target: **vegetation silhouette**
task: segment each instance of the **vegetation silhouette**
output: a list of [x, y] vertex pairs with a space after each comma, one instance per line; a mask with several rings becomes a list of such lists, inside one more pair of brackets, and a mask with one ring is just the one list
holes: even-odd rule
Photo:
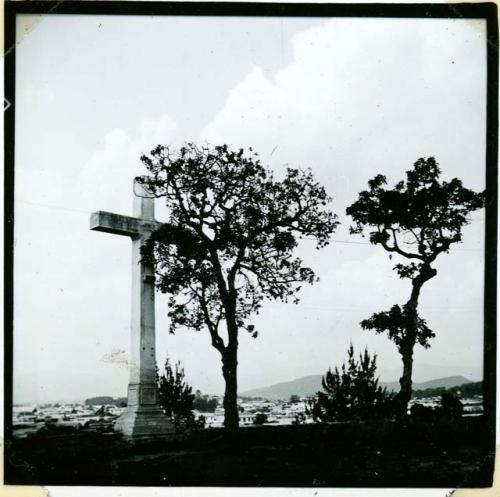
[[445, 423], [447, 425], [460, 425], [463, 413], [463, 405], [459, 398], [455, 393], [449, 392], [442, 392], [440, 400], [440, 404], [436, 407], [426, 406], [418, 402], [412, 405], [410, 410], [412, 423], [441, 424]]
[[370, 356], [367, 349], [357, 359], [351, 342], [348, 352], [348, 361], [342, 365], [340, 370], [336, 367], [333, 372], [330, 368], [322, 379], [322, 385], [323, 391], [318, 392], [315, 398], [309, 401], [309, 411], [315, 422], [350, 421], [361, 421], [378, 419], [390, 417], [392, 413], [394, 394], [381, 387], [376, 376], [376, 355]]
[[203, 412], [214, 412], [218, 406], [218, 402], [217, 398], [211, 397], [207, 395], [202, 395], [201, 390], [196, 390], [193, 405], [193, 409]]
[[253, 424], [256, 425], [261, 425], [265, 424], [268, 420], [268, 418], [267, 414], [262, 412], [257, 412], [253, 420]]
[[478, 382], [465, 383], [461, 385], [449, 388], [441, 387], [421, 389], [422, 390], [414, 390], [412, 393], [412, 398], [421, 398], [436, 397], [441, 395], [446, 392], [457, 396], [466, 397], [470, 397], [483, 395], [483, 388], [482, 381]]
[[164, 370], [162, 374], [157, 374], [158, 399], [160, 407], [164, 410], [165, 414], [171, 418], [173, 422], [177, 432], [183, 432], [187, 430], [204, 427], [204, 418], [195, 419], [193, 412], [193, 404], [195, 396], [192, 392], [192, 388], [185, 380], [185, 374], [184, 369], [178, 361], [173, 369], [168, 357], [164, 365]]
[[[336, 216], [326, 207], [330, 200], [324, 188], [315, 181], [311, 171], [288, 168], [282, 180], [275, 179], [272, 172], [262, 166], [253, 149], [232, 151], [226, 145], [211, 147], [188, 143], [177, 151], [161, 144], [141, 158], [149, 173], [137, 179], [155, 196], [164, 200], [169, 212], [169, 220], [152, 235], [143, 250], [143, 257], [154, 263], [158, 289], [170, 295], [169, 302], [170, 332], [184, 326], [196, 330], [208, 329], [212, 345], [221, 355], [223, 376], [225, 381], [224, 406], [226, 431], [230, 434], [238, 429], [237, 381], [239, 330], [245, 330], [257, 338], [257, 332], [249, 318], [258, 312], [264, 299], [299, 300], [296, 295], [302, 284], [315, 282], [318, 277], [293, 254], [300, 237], [314, 237], [318, 249], [327, 245], [338, 223]], [[220, 332], [225, 322], [225, 336]]]
[[418, 344], [426, 348], [430, 346], [430, 341], [435, 335], [418, 313], [419, 296], [423, 285], [438, 273], [432, 264], [441, 253], [448, 253], [451, 245], [462, 241], [462, 228], [470, 222], [469, 214], [485, 205], [485, 192], [477, 193], [464, 187], [460, 179], [455, 178], [448, 182], [440, 179], [440, 169], [434, 157], [418, 159], [406, 174], [406, 180], [400, 181], [392, 188], [386, 188], [387, 181], [385, 176], [379, 174], [368, 182], [369, 189], [359, 193], [359, 197], [346, 211], [353, 219], [354, 225], [350, 230], [352, 234], [363, 234], [368, 229], [370, 243], [381, 245], [390, 255], [397, 254], [409, 262], [395, 264], [394, 269], [400, 277], [411, 281], [411, 296], [403, 306], [395, 305], [388, 311], [375, 313], [369, 318], [362, 321], [361, 326], [365, 329], [371, 329], [378, 333], [386, 332], [390, 340], [395, 343], [402, 358], [403, 370], [397, 402], [399, 418], [405, 419], [412, 390], [412, 374], [414, 346]]

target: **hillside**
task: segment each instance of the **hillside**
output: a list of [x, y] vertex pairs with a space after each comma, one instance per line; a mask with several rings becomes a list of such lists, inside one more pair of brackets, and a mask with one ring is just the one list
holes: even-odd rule
[[321, 375], [310, 375], [287, 382], [278, 383], [267, 387], [258, 388], [239, 393], [240, 396], [255, 397], [262, 397], [271, 400], [275, 400], [279, 399], [288, 400], [291, 395], [298, 395], [301, 397], [306, 397], [312, 395], [321, 389]]
[[[313, 396], [318, 390], [321, 390], [321, 383], [322, 375], [310, 375], [287, 382], [278, 383], [267, 387], [258, 388], [241, 392], [239, 396], [246, 397], [262, 397], [271, 400], [288, 400], [291, 395], [298, 395], [301, 397]], [[440, 388], [438, 387], [450, 388], [468, 383], [471, 381], [462, 376], [451, 376], [449, 377], [441, 378], [419, 383], [414, 383], [413, 390], [424, 390], [430, 388]], [[399, 391], [399, 382], [381, 382], [381, 385], [386, 387], [389, 390]]]

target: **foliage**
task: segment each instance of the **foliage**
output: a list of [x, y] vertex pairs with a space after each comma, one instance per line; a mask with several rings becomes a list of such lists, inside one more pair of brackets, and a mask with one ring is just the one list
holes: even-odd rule
[[412, 261], [406, 264], [397, 264], [395, 269], [402, 278], [414, 278], [425, 263], [432, 263], [440, 253], [448, 252], [451, 244], [462, 241], [462, 228], [471, 221], [468, 216], [471, 212], [484, 206], [485, 193], [478, 193], [463, 187], [461, 180], [454, 178], [449, 182], [439, 181], [440, 171], [438, 164], [432, 156], [427, 159], [420, 158], [406, 174], [407, 179], [396, 184], [393, 189], [386, 189], [386, 176], [378, 175], [368, 182], [369, 190], [361, 192], [357, 201], [347, 208], [347, 214], [353, 217], [355, 224], [351, 229], [352, 233], [363, 234], [365, 227], [372, 227], [369, 236], [371, 243], [382, 245], [386, 251], [398, 254]]
[[294, 404], [300, 402], [300, 397], [298, 395], [294, 394], [293, 394], [290, 396], [289, 403]]
[[363, 329], [373, 329], [378, 333], [387, 332], [389, 337], [396, 345], [403, 359], [403, 374], [400, 380], [401, 390], [398, 395], [399, 415], [406, 417], [407, 406], [411, 396], [412, 384], [413, 349], [417, 343], [427, 348], [435, 334], [418, 314], [418, 302], [422, 285], [438, 273], [431, 265], [440, 253], [448, 253], [451, 245], [462, 241], [462, 228], [470, 222], [469, 214], [485, 205], [485, 192], [477, 193], [464, 187], [460, 179], [455, 178], [448, 182], [440, 179], [440, 169], [434, 157], [418, 159], [411, 170], [406, 172], [406, 180], [398, 182], [392, 189], [386, 187], [387, 181], [385, 176], [379, 174], [368, 182], [369, 189], [359, 193], [359, 197], [346, 211], [353, 219], [355, 225], [350, 228], [351, 233], [363, 235], [368, 230], [370, 243], [381, 245], [390, 255], [397, 254], [404, 259], [393, 267], [401, 279], [410, 279], [412, 287], [410, 297], [404, 306], [395, 305], [388, 311], [376, 313], [361, 322]]
[[462, 417], [463, 411], [463, 405], [457, 395], [450, 392], [444, 392], [441, 396], [441, 409], [443, 414], [447, 419], [452, 420], [458, 420]]
[[272, 173], [261, 165], [256, 153], [246, 156], [241, 148], [238, 152], [230, 151], [226, 145], [211, 149], [188, 143], [177, 152], [160, 145], [141, 158], [150, 173], [138, 179], [156, 196], [164, 199], [170, 214], [169, 222], [153, 235], [144, 252], [146, 257], [151, 253], [146, 249], [153, 249], [159, 288], [172, 296], [169, 305], [172, 331], [183, 325], [198, 330], [208, 326], [215, 345], [223, 346], [221, 337], [216, 334], [220, 322], [227, 317], [224, 302], [232, 290], [236, 301], [235, 311], [237, 324], [256, 336], [256, 331], [248, 321], [251, 314], [258, 310], [264, 298], [287, 300], [294, 295], [302, 283], [312, 283], [316, 280], [313, 271], [302, 265], [301, 259], [292, 257], [292, 251], [297, 245], [297, 237], [310, 236], [316, 238], [318, 247], [324, 247], [337, 224], [336, 216], [323, 209], [330, 199], [324, 189], [314, 181], [312, 173], [288, 168], [284, 181], [275, 180]]
[[301, 412], [296, 414], [292, 422], [292, 425], [300, 425], [305, 424], [306, 420], [307, 419], [305, 414]]
[[259, 412], [259, 413], [256, 414], [253, 420], [253, 424], [256, 425], [261, 425], [265, 424], [268, 420], [268, 418], [267, 414]]
[[218, 405], [218, 400], [215, 398], [211, 398], [207, 395], [202, 395], [200, 391], [197, 389], [193, 402], [193, 409], [197, 410], [201, 412], [214, 412]]
[[417, 315], [417, 323], [416, 332], [409, 334], [407, 332], [412, 315], [408, 310], [407, 306], [394, 305], [388, 312], [381, 312], [375, 313], [368, 319], [362, 320], [361, 325], [362, 329], [373, 329], [377, 334], [386, 332], [390, 340], [394, 342], [400, 352], [404, 350], [408, 347], [408, 343], [412, 344], [416, 342], [425, 348], [430, 348], [429, 340], [435, 336], [434, 332], [428, 328], [426, 321]]
[[417, 399], [421, 398], [436, 397], [446, 392], [459, 396], [463, 398], [483, 394], [482, 382], [470, 382], [472, 383], [467, 383], [457, 386], [449, 388], [441, 387], [433, 388], [429, 388], [421, 390], [417, 390], [412, 392], [412, 396]]
[[[141, 158], [149, 173], [137, 179], [153, 196], [164, 199], [170, 219], [154, 233], [143, 247], [143, 259], [154, 263], [158, 289], [169, 294], [170, 332], [184, 326], [196, 330], [208, 329], [212, 344], [221, 354], [226, 389], [224, 397], [225, 425], [234, 429], [238, 424], [236, 368], [239, 330], [245, 330], [255, 338], [258, 333], [250, 319], [258, 312], [264, 299], [298, 302], [297, 293], [304, 283], [311, 284], [317, 280], [315, 273], [293, 254], [300, 238], [309, 237], [315, 239], [317, 249], [325, 246], [338, 223], [335, 215], [326, 208], [330, 199], [323, 188], [315, 181], [311, 172], [288, 168], [282, 180], [276, 180], [272, 172], [262, 166], [255, 152], [232, 151], [225, 145], [212, 148], [188, 143], [177, 152], [161, 144]], [[225, 321], [227, 333], [223, 336], [220, 328]]]
[[157, 375], [158, 399], [159, 404], [167, 416], [171, 418], [177, 430], [189, 428], [199, 428], [203, 427], [203, 420], [196, 422], [192, 411], [193, 407], [194, 395], [191, 388], [185, 380], [185, 374], [184, 369], [178, 361], [173, 369], [168, 357], [165, 362], [163, 375]]
[[418, 317], [416, 307], [421, 285], [436, 275], [436, 270], [430, 266], [439, 254], [448, 252], [451, 245], [462, 241], [462, 228], [470, 222], [469, 216], [471, 212], [484, 206], [485, 192], [477, 193], [462, 186], [461, 180], [455, 178], [450, 181], [440, 181], [440, 168], [433, 156], [427, 159], [419, 158], [411, 170], [406, 172], [406, 181], [400, 181], [392, 189], [384, 187], [387, 182], [385, 176], [378, 175], [368, 182], [369, 190], [360, 192], [359, 197], [345, 212], [353, 218], [355, 225], [350, 229], [351, 233], [364, 234], [365, 229], [370, 227], [369, 238], [371, 243], [380, 245], [391, 254], [397, 254], [410, 261], [406, 263], [398, 263], [394, 268], [400, 277], [412, 280], [415, 295], [404, 306], [395, 305], [389, 311], [377, 313], [362, 322], [362, 328], [373, 329], [378, 333], [387, 331], [390, 339], [395, 342], [399, 349], [418, 343], [425, 347], [429, 347], [429, 340], [435, 336], [433, 331], [428, 328], [425, 321]]
[[410, 410], [411, 420], [418, 422], [431, 422], [436, 420], [437, 409], [436, 410], [429, 406], [426, 406], [420, 403], [416, 403], [411, 406]]
[[127, 407], [127, 397], [122, 397], [114, 398], [110, 396], [99, 396], [97, 397], [93, 397], [85, 400], [85, 405], [90, 406], [114, 405], [120, 407]]
[[440, 403], [439, 407], [434, 408], [429, 406], [425, 406], [419, 403], [412, 404], [411, 411], [412, 420], [419, 422], [444, 422], [448, 424], [456, 422], [461, 420], [463, 412], [463, 405], [457, 395], [451, 392], [443, 392], [441, 395]]
[[363, 420], [390, 416], [394, 395], [379, 385], [376, 376], [376, 355], [370, 356], [367, 349], [356, 359], [352, 342], [348, 350], [347, 364], [343, 364], [340, 370], [336, 367], [333, 372], [330, 368], [322, 379], [323, 391], [317, 393], [316, 398], [309, 403], [309, 411], [315, 421], [319, 422]]

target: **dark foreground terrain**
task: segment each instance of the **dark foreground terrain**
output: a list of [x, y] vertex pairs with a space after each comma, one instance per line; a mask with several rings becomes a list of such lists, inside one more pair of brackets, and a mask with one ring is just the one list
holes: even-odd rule
[[24, 439], [15, 439], [7, 444], [5, 458], [5, 482], [11, 484], [185, 486], [326, 486], [477, 487], [491, 485], [493, 455], [487, 453], [491, 434], [485, 428], [482, 418], [465, 418], [458, 425], [417, 423], [405, 428], [397, 428], [394, 423], [365, 424], [347, 423], [325, 425], [265, 426], [241, 429], [237, 439], [231, 443], [226, 440], [221, 429], [207, 429], [182, 437], [143, 442], [130, 445], [115, 434], [86, 433], [39, 435]]

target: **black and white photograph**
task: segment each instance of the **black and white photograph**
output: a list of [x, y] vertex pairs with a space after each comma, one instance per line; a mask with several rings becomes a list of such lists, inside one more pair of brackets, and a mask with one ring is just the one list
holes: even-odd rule
[[495, 453], [498, 62], [497, 7], [493, 4], [324, 4], [6, 1], [5, 8], [5, 437], [4, 478], [7, 485], [190, 487], [340, 487], [479, 488], [492, 486]]

